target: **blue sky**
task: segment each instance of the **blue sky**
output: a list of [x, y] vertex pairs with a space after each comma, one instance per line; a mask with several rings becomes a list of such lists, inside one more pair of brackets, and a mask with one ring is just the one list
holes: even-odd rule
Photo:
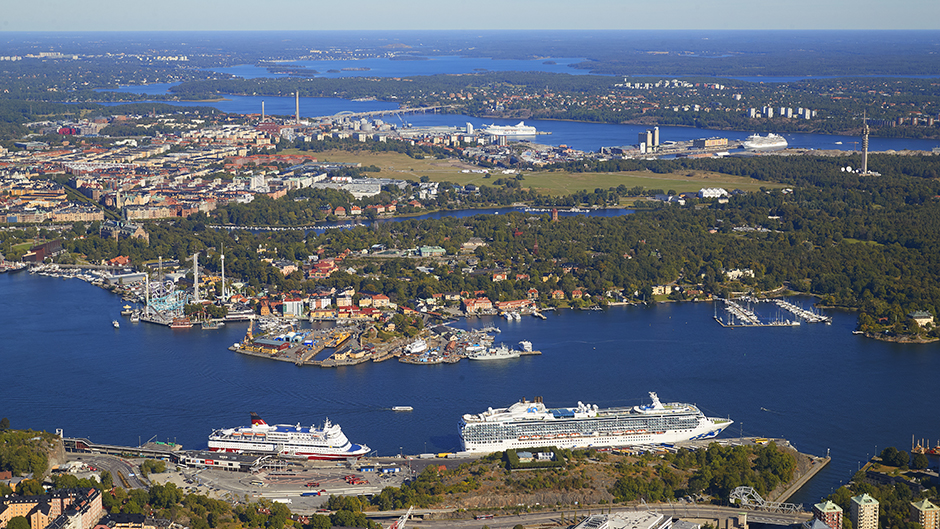
[[162, 0], [158, 1], [96, 0], [39, 0], [34, 2], [9, 1], [0, 12], [0, 31], [201, 30], [322, 30], [501, 29], [940, 29], [940, 0], [710, 0], [475, 0], [451, 1], [429, 0], [274, 0], [260, 1], [238, 0]]

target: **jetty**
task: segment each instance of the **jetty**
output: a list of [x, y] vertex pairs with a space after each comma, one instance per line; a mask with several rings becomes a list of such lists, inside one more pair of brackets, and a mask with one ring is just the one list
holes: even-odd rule
[[778, 299], [773, 301], [777, 306], [793, 314], [807, 323], [822, 323], [831, 324], [832, 318], [815, 312], [813, 311], [804, 309], [782, 299]]
[[[804, 309], [784, 300], [763, 300], [750, 297], [740, 298], [747, 302], [747, 306], [732, 299], [714, 298], [724, 304], [724, 310], [722, 315], [719, 314], [718, 304], [716, 302], [714, 319], [722, 326], [727, 328], [746, 327], [764, 327], [799, 326], [802, 322], [831, 324], [832, 318], [812, 311]], [[779, 317], [769, 321], [761, 319], [751, 305], [763, 303], [771, 301], [779, 308], [796, 317], [792, 320]]]

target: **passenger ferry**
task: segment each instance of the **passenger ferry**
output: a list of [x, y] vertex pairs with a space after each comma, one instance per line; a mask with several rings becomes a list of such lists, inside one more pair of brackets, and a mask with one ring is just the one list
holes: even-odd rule
[[517, 125], [509, 126], [504, 126], [492, 124], [483, 127], [483, 132], [486, 134], [498, 136], [534, 136], [538, 133], [535, 127], [526, 125], [521, 120]]
[[650, 392], [652, 404], [639, 406], [599, 409], [597, 405], [578, 403], [576, 407], [548, 409], [539, 397], [533, 402], [521, 401], [507, 408], [490, 409], [478, 414], [466, 414], [460, 419], [458, 430], [463, 451], [471, 452], [492, 452], [512, 449], [551, 446], [562, 448], [612, 447], [646, 444], [674, 443], [681, 441], [715, 437], [734, 422], [728, 419], [706, 417], [695, 405], [682, 403], [662, 403], [655, 392]]
[[370, 452], [369, 446], [351, 443], [343, 433], [339, 425], [331, 424], [328, 418], [322, 427], [302, 427], [298, 422], [297, 426], [282, 424], [269, 426], [257, 413], [251, 412], [251, 426], [214, 430], [209, 437], [208, 446], [210, 451], [268, 454], [317, 460], [334, 460], [357, 459]]

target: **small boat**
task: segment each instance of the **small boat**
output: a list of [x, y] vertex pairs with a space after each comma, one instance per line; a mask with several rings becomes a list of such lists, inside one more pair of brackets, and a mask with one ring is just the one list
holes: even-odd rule
[[119, 322], [117, 320], [113, 320], [112, 323], [113, 327], [115, 328], [119, 328], [120, 326]]
[[411, 406], [393, 406], [391, 409], [392, 411], [401, 412], [409, 411], [413, 411], [413, 407]]

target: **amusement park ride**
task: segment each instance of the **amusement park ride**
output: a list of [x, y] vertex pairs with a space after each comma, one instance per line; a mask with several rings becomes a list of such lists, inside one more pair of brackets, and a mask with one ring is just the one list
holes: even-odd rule
[[[193, 266], [193, 280], [194, 286], [191, 293], [184, 289], [178, 289], [175, 282], [164, 277], [161, 256], [158, 276], [159, 280], [151, 281], [148, 274], [145, 285], [145, 308], [139, 312], [139, 319], [147, 322], [171, 326], [176, 328], [185, 327], [191, 327], [192, 323], [186, 315], [184, 311], [186, 304], [201, 303], [200, 290], [200, 272], [197, 252], [192, 256]], [[227, 299], [225, 285], [224, 252], [221, 256], [222, 268], [222, 294], [221, 299], [224, 303]], [[203, 324], [204, 328], [211, 323], [213, 328], [222, 323], [211, 322], [207, 319]]]

